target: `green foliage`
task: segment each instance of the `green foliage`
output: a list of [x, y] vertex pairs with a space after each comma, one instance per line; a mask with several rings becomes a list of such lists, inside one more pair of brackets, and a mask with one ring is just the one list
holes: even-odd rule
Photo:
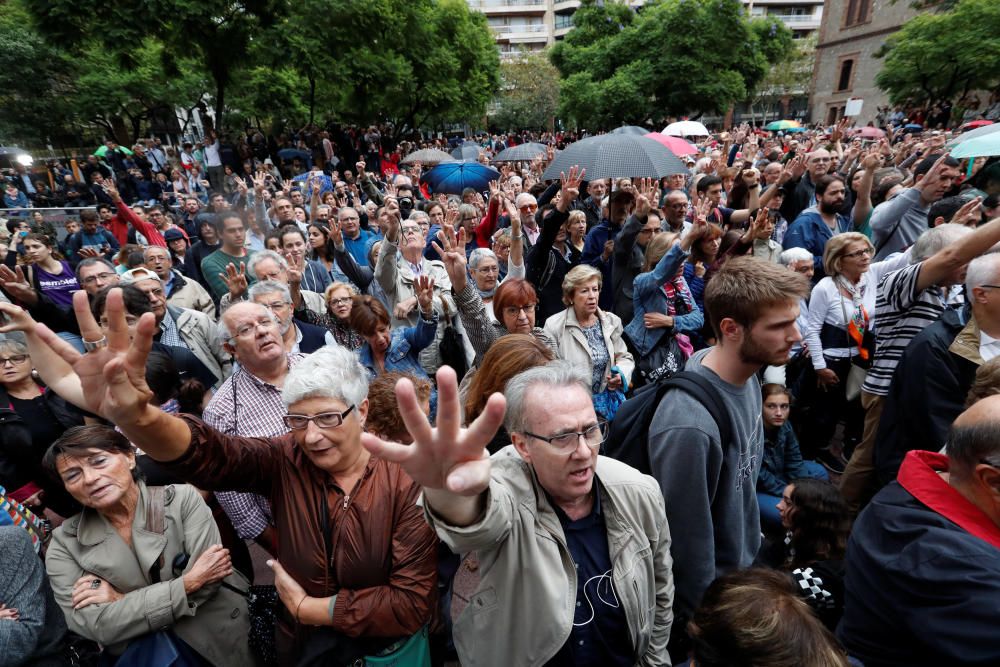
[[978, 89], [993, 90], [1000, 82], [1000, 32], [1000, 4], [994, 0], [959, 0], [951, 11], [917, 16], [888, 38], [878, 56], [886, 58], [884, 66], [876, 78], [877, 85], [888, 93], [892, 104], [929, 104], [940, 101], [959, 101], [971, 91]]
[[593, 128], [661, 121], [671, 115], [725, 110], [735, 102], [746, 98], [768, 72], [771, 63], [784, 59], [793, 46], [791, 33], [783, 24], [772, 19], [747, 20], [740, 0], [660, 0], [646, 4], [638, 14], [622, 3], [586, 0], [574, 16], [575, 28], [552, 50], [551, 59], [562, 75], [560, 111], [580, 126]]
[[500, 64], [501, 81], [500, 90], [496, 100], [497, 106], [490, 123], [503, 129], [526, 128], [545, 129], [549, 127], [552, 119], [558, 110], [559, 98], [559, 72], [544, 55], [534, 54]]
[[792, 49], [785, 57], [775, 62], [757, 86], [749, 101], [751, 109], [758, 108], [766, 115], [780, 104], [782, 98], [793, 96], [808, 96], [811, 90], [813, 69], [815, 58], [816, 35], [794, 42]]

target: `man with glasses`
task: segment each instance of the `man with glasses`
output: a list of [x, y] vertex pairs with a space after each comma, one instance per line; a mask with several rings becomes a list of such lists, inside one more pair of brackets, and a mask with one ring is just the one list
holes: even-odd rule
[[280, 282], [270, 280], [255, 283], [248, 291], [250, 301], [267, 307], [277, 318], [284, 348], [289, 353], [309, 354], [328, 344], [336, 344], [333, 334], [324, 328], [295, 319], [291, 293], [287, 285]]
[[[238, 364], [234, 372], [220, 387], [206, 407], [203, 416], [205, 423], [225, 434], [252, 437], [276, 437], [289, 432], [283, 420], [286, 411], [281, 399], [281, 391], [290, 368], [303, 359], [305, 355], [285, 353], [278, 317], [266, 306], [253, 302], [238, 302], [223, 313], [215, 329], [216, 339]], [[274, 555], [276, 537], [268, 501], [260, 495], [234, 492], [217, 492], [216, 496], [242, 539], [255, 540]]]
[[523, 237], [524, 250], [527, 254], [537, 242], [541, 232], [541, 230], [536, 219], [536, 213], [538, 209], [537, 199], [529, 193], [520, 193], [515, 199], [515, 206], [520, 217]]
[[200, 284], [193, 280], [184, 278], [181, 274], [173, 269], [173, 261], [170, 253], [167, 249], [156, 246], [148, 246], [143, 251], [145, 267], [155, 272], [162, 284], [169, 304], [175, 307], [197, 310], [202, 312], [214, 320], [216, 312], [215, 304], [211, 296]]
[[[816, 185], [819, 180], [831, 172], [832, 160], [831, 154], [827, 150], [820, 148], [808, 154], [803, 162], [793, 161], [789, 163], [789, 169], [784, 172], [778, 182], [785, 193], [781, 213], [786, 220], [795, 221], [802, 212], [819, 204], [819, 195], [816, 191]], [[838, 206], [837, 212], [848, 216], [853, 206], [853, 198], [848, 190]]]
[[105, 288], [111, 286], [118, 286], [120, 277], [112, 263], [102, 257], [94, 257], [81, 260], [76, 267], [76, 274], [77, 280], [89, 297], [92, 297]]
[[360, 216], [357, 210], [351, 207], [343, 207], [338, 210], [337, 218], [343, 237], [343, 242], [347, 251], [360, 266], [368, 267], [368, 253], [371, 246], [378, 238], [373, 233], [360, 227]]
[[206, 386], [211, 388], [228, 375], [230, 370], [230, 361], [220, 345], [213, 337], [214, 322], [209, 316], [200, 311], [168, 305], [165, 291], [161, 280], [155, 272], [145, 267], [138, 267], [121, 274], [121, 284], [135, 286], [147, 296], [158, 327], [154, 340], [165, 345], [184, 348], [194, 354], [215, 376], [217, 380]]
[[666, 217], [662, 225], [665, 231], [679, 234], [682, 239], [688, 232], [693, 224], [687, 219], [687, 215], [689, 207], [689, 200], [687, 194], [681, 190], [673, 190], [666, 195], [664, 202], [663, 209]]
[[[495, 395], [469, 429], [461, 429], [455, 374], [444, 369], [437, 374], [441, 393], [436, 430], [420, 414], [412, 384], [404, 382], [397, 389], [402, 417], [414, 439], [414, 445], [391, 444], [366, 435], [363, 443], [377, 456], [397, 462], [423, 490], [424, 515], [439, 537], [455, 553], [478, 552], [480, 583], [455, 623], [453, 637], [462, 664], [507, 665], [537, 664], [668, 665], [667, 642], [672, 622], [673, 585], [670, 535], [662, 497], [654, 480], [621, 463], [598, 455], [608, 429], [594, 411], [589, 379], [566, 362], [558, 361], [525, 371], [511, 379], [503, 392], [507, 403]], [[486, 459], [486, 446], [503, 420], [513, 444]]]

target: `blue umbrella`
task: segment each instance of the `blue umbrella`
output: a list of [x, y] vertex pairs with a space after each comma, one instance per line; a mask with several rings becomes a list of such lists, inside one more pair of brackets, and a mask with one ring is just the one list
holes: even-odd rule
[[[305, 187], [302, 188], [307, 200], [312, 196], [311, 188], [307, 181], [309, 177], [313, 172], [312, 171], [308, 171], [293, 177], [292, 181], [300, 183]], [[326, 192], [334, 189], [331, 177], [321, 172], [320, 179], [321, 186], [319, 191], [321, 195]]]
[[919, 124], [915, 124], [911, 123], [912, 124], [907, 124], [903, 127], [904, 131], [911, 132], [918, 132], [924, 130], [923, 126]]
[[283, 160], [290, 162], [296, 158], [303, 160], [308, 168], [311, 168], [312, 164], [312, 154], [308, 151], [292, 148], [285, 148], [278, 151], [278, 157]]
[[432, 193], [440, 193], [460, 195], [465, 188], [472, 188], [478, 192], [484, 192], [488, 190], [488, 182], [500, 179], [500, 172], [494, 168], [483, 165], [477, 162], [454, 162], [440, 164], [425, 172], [421, 177], [421, 182], [426, 183]]

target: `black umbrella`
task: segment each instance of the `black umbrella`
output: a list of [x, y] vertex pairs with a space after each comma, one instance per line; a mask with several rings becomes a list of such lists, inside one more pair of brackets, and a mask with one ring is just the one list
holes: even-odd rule
[[470, 141], [466, 141], [451, 151], [451, 155], [458, 160], [469, 160], [473, 161], [477, 160], [482, 150], [478, 143]]
[[543, 179], [558, 179], [561, 172], [568, 172], [573, 165], [586, 169], [586, 180], [609, 178], [658, 178], [674, 174], [688, 173], [686, 166], [665, 146], [649, 138], [628, 134], [607, 134], [588, 138], [571, 144], [556, 156], [543, 175]]
[[539, 156], [545, 156], [547, 149], [546, 145], [534, 142], [531, 142], [511, 147], [504, 150], [492, 158], [491, 162], [507, 162], [530, 161]]
[[611, 134], [623, 134], [641, 136], [648, 134], [650, 130], [638, 126], [630, 125], [625, 125], [617, 128], [611, 131]]

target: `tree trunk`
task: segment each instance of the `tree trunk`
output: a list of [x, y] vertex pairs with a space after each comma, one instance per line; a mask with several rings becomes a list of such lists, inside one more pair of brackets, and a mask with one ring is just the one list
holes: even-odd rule
[[222, 73], [213, 73], [213, 77], [215, 81], [216, 85], [215, 116], [215, 120], [214, 124], [217, 129], [223, 127], [223, 116], [225, 97], [225, 90], [228, 77]]
[[312, 125], [314, 121], [315, 98], [316, 86], [316, 80], [310, 69], [310, 75], [308, 76], [309, 84], [309, 124]]

